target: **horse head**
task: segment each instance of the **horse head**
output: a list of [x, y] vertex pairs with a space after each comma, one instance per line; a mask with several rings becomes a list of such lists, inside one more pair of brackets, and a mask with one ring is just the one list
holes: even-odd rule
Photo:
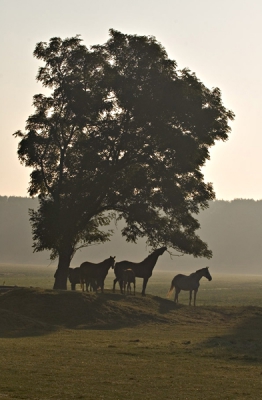
[[210, 282], [212, 279], [212, 277], [210, 273], [208, 268], [210, 267], [207, 267], [203, 269], [204, 271], [204, 275], [202, 276], [206, 277]]
[[115, 260], [116, 256], [110, 256], [109, 260], [109, 264], [112, 269], [114, 269], [115, 265]]

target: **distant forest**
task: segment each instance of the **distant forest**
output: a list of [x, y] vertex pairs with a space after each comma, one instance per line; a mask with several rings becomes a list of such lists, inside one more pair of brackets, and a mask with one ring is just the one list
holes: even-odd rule
[[[167, 253], [158, 260], [157, 269], [180, 271], [192, 271], [208, 265], [214, 273], [232, 273], [262, 274], [261, 262], [262, 258], [262, 200], [257, 201], [241, 199], [231, 201], [216, 200], [210, 203], [209, 209], [200, 212], [198, 217], [201, 227], [198, 233], [201, 238], [208, 243], [209, 248], [213, 251], [213, 258], [209, 260], [195, 258], [191, 256], [172, 257]], [[33, 253], [32, 244], [32, 236], [28, 213], [28, 208], [37, 208], [39, 199], [0, 196], [0, 264], [50, 265], [49, 252]], [[135, 262], [140, 261], [146, 257], [150, 251], [143, 240], [135, 244], [126, 243], [121, 236], [121, 224], [109, 226], [115, 230], [110, 242], [97, 246], [92, 246], [77, 252], [72, 261], [72, 266], [76, 266], [86, 260], [98, 262], [103, 260], [111, 255], [116, 257], [118, 261], [126, 259]], [[53, 260], [52, 265], [57, 264]]]

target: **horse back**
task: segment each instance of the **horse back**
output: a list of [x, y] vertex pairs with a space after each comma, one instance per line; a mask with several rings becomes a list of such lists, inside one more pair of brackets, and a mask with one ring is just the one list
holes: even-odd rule
[[91, 267], [96, 267], [98, 265], [100, 264], [97, 264], [86, 261], [82, 263], [79, 268], [83, 270], [84, 269], [93, 268]]
[[134, 283], [135, 283], [135, 275], [134, 271], [130, 268], [129, 269], [125, 269], [123, 272], [123, 279], [125, 282]]
[[183, 274], [179, 274], [175, 276], [172, 281], [173, 286], [178, 289], [187, 291], [188, 290], [197, 290], [199, 286], [199, 282], [192, 274], [188, 276], [187, 276]]
[[140, 278], [149, 277], [153, 274], [152, 273], [151, 269], [147, 268], [145, 268], [140, 264], [142, 263], [135, 263], [128, 261], [120, 261], [122, 262], [117, 262], [115, 265], [114, 271], [117, 278], [122, 278], [124, 270], [128, 269], [132, 269], [136, 277]]
[[106, 276], [109, 268], [106, 266], [89, 262], [85, 262], [80, 265], [80, 277], [86, 279], [105, 279]]
[[124, 270], [132, 268], [132, 262], [126, 261], [122, 261], [120, 262], [116, 262], [114, 269], [114, 274], [115, 272], [116, 277], [122, 277], [123, 273]]

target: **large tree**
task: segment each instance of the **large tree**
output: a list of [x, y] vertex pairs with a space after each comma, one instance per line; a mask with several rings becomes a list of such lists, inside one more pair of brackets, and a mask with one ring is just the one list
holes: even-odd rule
[[220, 90], [216, 88], [210, 90], [188, 69], [178, 70], [175, 61], [169, 59], [165, 50], [153, 37], [127, 35], [110, 29], [110, 38], [104, 45], [87, 48], [78, 36], [63, 40], [54, 37], [47, 43], [41, 42], [36, 45], [34, 56], [46, 63], [39, 70], [37, 78], [49, 91], [49, 95], [38, 94], [34, 96], [35, 113], [28, 118], [25, 133], [19, 131], [14, 134], [21, 138], [18, 149], [18, 157], [23, 164], [32, 168], [29, 190], [30, 196], [39, 195], [40, 205], [37, 211], [30, 211], [35, 251], [50, 250], [52, 259], [58, 257], [58, 265], [54, 288], [66, 289], [68, 268], [75, 251], [80, 247], [109, 240], [111, 232], [104, 229], [112, 218], [123, 219], [125, 223], [122, 233], [126, 240], [135, 242], [139, 237], [146, 237], [149, 246], [165, 245], [180, 252], [210, 258], [212, 253], [207, 246], [196, 234], [199, 224], [195, 216], [202, 209], [206, 208], [215, 195], [211, 183], [205, 183], [201, 168], [209, 158], [209, 150], [216, 140], [227, 140], [230, 129], [228, 122], [234, 118], [234, 114], [223, 106]]

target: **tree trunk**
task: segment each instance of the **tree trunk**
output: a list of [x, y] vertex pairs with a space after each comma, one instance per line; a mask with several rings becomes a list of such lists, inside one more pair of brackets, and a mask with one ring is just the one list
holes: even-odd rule
[[54, 276], [55, 280], [54, 284], [53, 289], [67, 290], [67, 285], [68, 271], [70, 264], [72, 256], [73, 255], [68, 252], [62, 252], [59, 256], [58, 266]]

